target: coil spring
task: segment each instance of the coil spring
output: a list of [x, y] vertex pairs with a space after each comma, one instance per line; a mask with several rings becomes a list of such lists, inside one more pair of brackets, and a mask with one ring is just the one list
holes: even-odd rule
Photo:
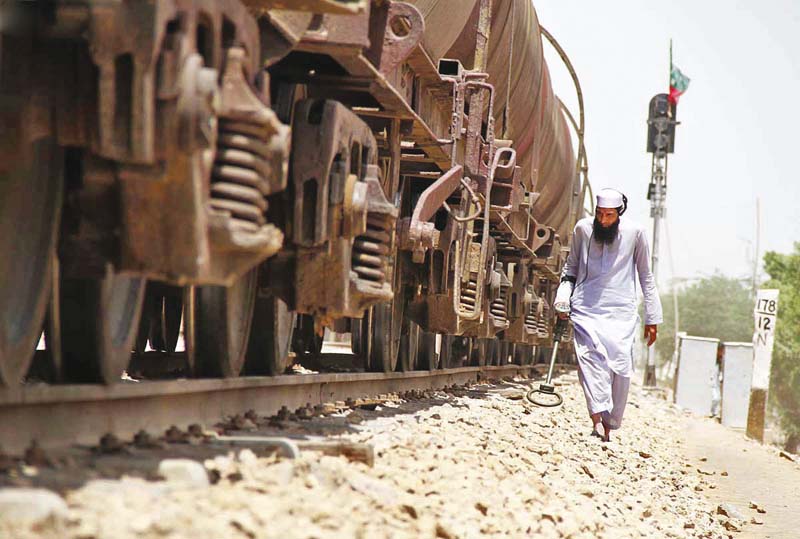
[[538, 320], [538, 333], [540, 337], [545, 338], [549, 335], [548, 318], [548, 314], [549, 308], [546, 301], [545, 303], [544, 301], [542, 313]]
[[546, 338], [548, 333], [547, 326], [546, 322], [545, 322], [544, 318], [541, 318], [538, 323], [538, 328], [537, 332], [540, 337]]
[[535, 305], [531, 304], [524, 318], [524, 326], [526, 330], [530, 333], [538, 333], [538, 325], [536, 307]]
[[461, 287], [460, 301], [461, 305], [470, 311], [474, 312], [477, 302], [477, 279], [471, 278], [466, 285]]
[[219, 118], [217, 150], [211, 180], [211, 192], [210, 203], [212, 208], [229, 213], [235, 227], [250, 231], [256, 231], [266, 223], [265, 214], [268, 204], [263, 192], [268, 174], [267, 166], [267, 146], [259, 140], [260, 129], [259, 125]]
[[381, 285], [386, 281], [386, 271], [391, 238], [387, 221], [381, 214], [372, 213], [367, 215], [367, 229], [365, 233], [356, 237], [353, 244], [352, 250], [351, 267], [360, 278]]
[[505, 323], [508, 321], [507, 316], [507, 303], [506, 299], [507, 295], [507, 287], [500, 287], [500, 291], [498, 297], [490, 304], [490, 312], [498, 322]]

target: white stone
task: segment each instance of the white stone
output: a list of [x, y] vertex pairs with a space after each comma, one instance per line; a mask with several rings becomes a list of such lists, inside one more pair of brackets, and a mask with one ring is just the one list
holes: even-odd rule
[[717, 508], [717, 513], [724, 516], [741, 520], [745, 518], [741, 512], [739, 511], [737, 507], [730, 503], [722, 503]]
[[117, 496], [123, 494], [130, 497], [134, 497], [152, 502], [166, 493], [169, 490], [162, 484], [146, 481], [142, 479], [129, 477], [124, 477], [120, 480], [104, 479], [89, 480], [81, 491], [92, 497], [102, 498], [105, 497]]
[[200, 488], [209, 486], [209, 480], [206, 470], [203, 465], [196, 461], [189, 459], [166, 459], [159, 462], [158, 472], [166, 481], [188, 487], [195, 488]]
[[247, 448], [240, 451], [238, 456], [238, 460], [242, 463], [247, 465], [251, 465], [256, 463], [258, 459], [256, 455], [251, 449]]
[[376, 502], [386, 507], [396, 504], [397, 498], [397, 493], [391, 486], [364, 474], [357, 472], [353, 472], [347, 477], [347, 481], [354, 490], [362, 494], [367, 496]]
[[1, 488], [0, 493], [0, 521], [27, 526], [39, 524], [51, 518], [61, 520], [66, 518], [68, 511], [67, 504], [61, 496], [47, 489], [25, 488]]

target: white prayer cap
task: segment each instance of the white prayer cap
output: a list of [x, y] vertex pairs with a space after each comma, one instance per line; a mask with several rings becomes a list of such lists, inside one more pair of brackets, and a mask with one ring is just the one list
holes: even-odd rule
[[602, 208], [618, 208], [623, 206], [623, 201], [622, 194], [617, 190], [609, 188], [603, 188], [597, 193], [596, 198], [597, 199], [596, 206]]

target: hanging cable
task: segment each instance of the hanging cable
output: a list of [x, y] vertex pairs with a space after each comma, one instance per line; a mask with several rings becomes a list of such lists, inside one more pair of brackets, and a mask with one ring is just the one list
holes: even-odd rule
[[554, 37], [545, 28], [540, 25], [540, 33], [548, 40], [558, 53], [564, 63], [572, 78], [576, 89], [580, 115], [579, 118], [579, 137], [583, 137], [585, 131], [584, 104], [582, 91], [578, 77], [571, 62], [563, 49]]
[[[582, 208], [587, 188], [591, 192], [591, 187], [588, 183], [588, 160], [584, 160], [585, 154], [584, 138], [585, 134], [585, 112], [582, 89], [576, 72], [567, 54], [557, 41], [548, 30], [539, 25], [540, 32], [550, 43], [559, 55], [572, 78], [576, 91], [579, 110], [579, 122], [575, 122], [574, 118], [565, 106], [561, 103], [562, 109], [566, 111], [577, 134], [579, 145], [578, 157], [576, 161], [576, 174], [579, 175], [585, 163], [586, 165], [586, 172], [584, 172], [584, 185], [582, 186], [580, 204]], [[571, 228], [577, 220], [578, 210], [575, 210], [571, 217], [573, 221], [571, 224]], [[591, 205], [593, 209], [593, 203]]]
[[503, 119], [503, 138], [505, 139], [509, 138], [508, 127], [508, 119], [511, 113], [510, 104], [510, 99], [512, 76], [513, 54], [514, 50], [515, 20], [516, 3], [512, 1], [511, 8], [511, 30], [509, 38], [509, 51], [507, 77], [506, 98]]
[[[590, 215], [594, 213], [594, 200], [593, 191], [588, 176], [588, 157], [585, 148], [584, 139], [572, 114], [560, 98], [557, 98], [562, 109], [569, 121], [578, 136], [579, 146], [578, 156], [576, 162], [576, 172], [579, 176], [584, 175], [579, 198], [580, 203], [580, 207]], [[573, 223], [580, 219], [579, 213], [580, 211], [577, 207], [573, 216]], [[587, 190], [589, 195], [589, 208], [587, 209], [585, 205]]]

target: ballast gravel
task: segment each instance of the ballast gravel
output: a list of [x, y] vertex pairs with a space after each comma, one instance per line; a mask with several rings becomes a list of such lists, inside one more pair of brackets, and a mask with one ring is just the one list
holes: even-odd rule
[[[713, 479], [684, 460], [676, 449], [679, 438], [671, 420], [681, 414], [666, 402], [633, 387], [624, 425], [609, 444], [591, 436], [582, 395], [573, 373], [559, 379], [564, 406], [550, 409], [533, 407], [519, 398], [532, 383], [525, 380], [428, 394], [419, 400], [386, 402], [373, 410], [350, 410], [351, 419], [331, 417], [326, 420], [347, 425], [331, 438], [373, 444], [376, 453], [374, 466], [309, 451], [294, 460], [244, 449], [204, 461], [203, 466], [216, 483], [206, 487], [190, 463], [170, 462], [162, 466], [174, 480], [152, 481], [128, 477], [117, 480], [93, 480], [65, 495], [66, 511], [28, 511], [23, 520], [0, 507], [0, 537], [71, 539], [384, 538], [441, 538], [516, 537], [571, 538], [731, 538], [748, 523], [723, 514], [702, 493], [713, 486]], [[314, 431], [297, 421], [287, 432]], [[7, 498], [15, 489], [1, 489], [0, 500]]]

